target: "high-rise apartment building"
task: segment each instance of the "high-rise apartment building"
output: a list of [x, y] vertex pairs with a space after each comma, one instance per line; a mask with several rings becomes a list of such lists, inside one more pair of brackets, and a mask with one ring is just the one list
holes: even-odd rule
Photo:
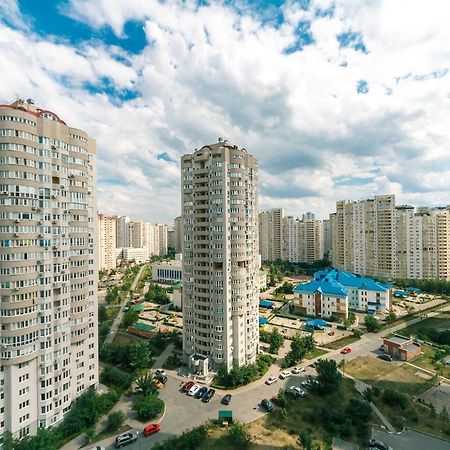
[[174, 240], [173, 238], [175, 251], [177, 253], [181, 253], [182, 251], [183, 233], [182, 222], [182, 218], [183, 217], [179, 216], [174, 219], [174, 228], [173, 226], [174, 233]]
[[331, 253], [333, 266], [351, 272], [362, 275], [384, 277], [389, 278], [395, 276], [396, 264], [395, 235], [395, 195], [384, 195], [361, 201], [337, 201], [336, 206], [336, 213], [330, 216], [332, 233], [331, 242]]
[[125, 216], [119, 216], [116, 220], [116, 248], [131, 247], [130, 228], [130, 221], [129, 217]]
[[53, 426], [61, 420], [75, 399], [98, 381], [97, 316], [97, 279], [98, 275], [95, 173], [95, 141], [82, 131], [68, 126], [54, 113], [36, 107], [33, 101], [18, 100], [11, 105], [0, 105], [0, 295], [0, 436], [9, 430], [17, 438], [36, 432], [38, 428]]
[[282, 234], [282, 224], [284, 213], [283, 209], [279, 208], [275, 208], [268, 211], [263, 211], [259, 212], [259, 249], [262, 261], [275, 261], [282, 258], [283, 237]]
[[323, 227], [323, 246], [324, 256], [329, 257], [331, 246], [331, 227], [330, 220], [327, 219], [322, 221]]
[[106, 216], [102, 214], [98, 214], [98, 240], [99, 270], [104, 270], [108, 271], [116, 268], [116, 230], [117, 216]]
[[181, 162], [182, 180], [182, 212], [184, 233], [183, 268], [183, 318], [184, 322], [183, 339], [184, 351], [194, 366], [207, 360], [210, 367], [215, 368], [224, 363], [229, 370], [234, 365], [239, 366], [255, 362], [259, 339], [258, 316], [259, 279], [258, 230], [258, 167], [256, 159], [245, 150], [225, 141], [205, 146], [191, 154], [184, 155]]
[[167, 225], [165, 224], [156, 224], [154, 225], [155, 229], [155, 234], [157, 237], [157, 246], [155, 245], [156, 254], [161, 255], [166, 255], [168, 250], [167, 233]]
[[322, 221], [315, 219], [312, 213], [303, 214], [301, 221], [290, 216], [282, 218], [282, 259], [295, 263], [306, 262], [311, 263], [315, 261], [323, 259], [324, 254], [323, 247], [323, 228]]

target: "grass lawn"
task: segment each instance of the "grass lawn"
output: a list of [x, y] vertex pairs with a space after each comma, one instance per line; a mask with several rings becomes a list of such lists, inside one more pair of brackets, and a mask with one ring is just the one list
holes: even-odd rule
[[147, 339], [134, 335], [121, 332], [117, 332], [117, 333], [114, 339], [113, 343], [117, 345], [124, 346], [129, 344], [134, 341], [138, 340], [143, 341], [148, 341]]
[[115, 436], [125, 432], [131, 429], [131, 427], [125, 423], [118, 429], [114, 431], [112, 431], [108, 429], [104, 430], [97, 434], [93, 437], [92, 442], [93, 443], [100, 441], [106, 438], [111, 436]]
[[351, 335], [342, 338], [330, 343], [324, 345], [324, 347], [334, 350], [351, 344], [360, 340], [360, 338], [353, 335]]
[[328, 353], [328, 351], [324, 349], [316, 347], [313, 351], [308, 353], [305, 357], [304, 360], [312, 359], [323, 355]]
[[441, 312], [441, 313], [434, 317], [426, 318], [414, 324], [401, 329], [396, 332], [399, 334], [405, 336], [416, 336], [427, 335], [427, 330], [431, 330], [450, 329], [450, 311]]
[[[411, 363], [428, 370], [432, 371], [449, 379], [450, 379], [450, 366], [446, 366], [442, 364], [436, 365], [433, 361], [433, 356], [435, 352], [434, 348], [425, 344], [422, 344], [422, 350], [423, 354], [420, 356], [414, 359]], [[450, 357], [448, 356], [443, 358], [443, 361], [445, 361]]]
[[412, 395], [419, 395], [429, 388], [434, 384], [434, 379], [429, 375], [407, 364], [403, 364], [399, 366], [371, 357], [359, 357], [345, 364], [344, 371], [350, 375], [370, 385], [374, 385], [384, 389], [389, 388], [397, 390]]

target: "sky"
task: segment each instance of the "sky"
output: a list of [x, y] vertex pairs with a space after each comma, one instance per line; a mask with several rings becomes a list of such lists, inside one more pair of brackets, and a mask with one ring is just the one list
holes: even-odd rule
[[322, 219], [335, 210], [335, 200], [368, 198], [374, 195], [396, 194], [398, 204], [440, 206], [450, 203], [450, 3], [446, 0], [316, 0], [278, 1], [234, 0], [214, 1], [96, 0], [0, 0], [0, 103], [8, 103], [18, 98], [33, 98], [38, 106], [54, 111], [70, 126], [84, 130], [97, 141], [98, 211], [169, 224], [180, 212], [180, 157], [222, 137], [247, 150], [259, 160], [260, 180], [259, 209], [283, 207], [287, 214], [298, 216], [310, 210]]

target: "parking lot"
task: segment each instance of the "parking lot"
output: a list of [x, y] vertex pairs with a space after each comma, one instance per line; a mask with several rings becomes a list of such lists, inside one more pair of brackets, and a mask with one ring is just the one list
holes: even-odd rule
[[394, 450], [450, 450], [450, 443], [435, 437], [408, 429], [406, 429], [400, 433], [392, 433], [376, 428], [372, 428], [372, 438], [382, 441], [389, 445]]

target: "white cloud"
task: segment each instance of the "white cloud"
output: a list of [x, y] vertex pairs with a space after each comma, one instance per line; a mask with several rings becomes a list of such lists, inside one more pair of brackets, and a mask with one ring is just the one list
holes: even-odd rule
[[[449, 81], [450, 31], [450, 9], [445, 1], [338, 1], [314, 0], [308, 12], [293, 2], [283, 5], [284, 23], [274, 24], [249, 7], [239, 10], [219, 3], [198, 7], [192, 2], [127, 0], [71, 0], [63, 9], [65, 14], [98, 30], [109, 26], [118, 37], [125, 38], [125, 24], [131, 20], [141, 22], [148, 42], [140, 54], [130, 54], [107, 43], [86, 42], [76, 47], [53, 38], [40, 37], [31, 30], [15, 29], [0, 24], [0, 98], [4, 103], [17, 95], [35, 98], [42, 106], [54, 110], [73, 126], [87, 130], [98, 142], [99, 210], [166, 222], [179, 213], [179, 156], [223, 136], [248, 149], [261, 161], [261, 208], [281, 206], [294, 215], [311, 209], [323, 218], [333, 210], [335, 199], [360, 198], [383, 193], [396, 193], [400, 202], [419, 204], [449, 204], [447, 180], [449, 175]], [[297, 24], [308, 19], [314, 43], [288, 55], [283, 51], [297, 42]], [[336, 35], [350, 31], [361, 34], [367, 53], [339, 46]], [[334, 17], [316, 17], [315, 8], [326, 9], [334, 4]], [[357, 81], [366, 80], [370, 92], [357, 95]], [[16, 3], [10, 0], [2, 18], [13, 15]], [[124, 90], [136, 92], [136, 98], [121, 102]], [[164, 152], [176, 163], [157, 159]], [[20, 17], [21, 27], [29, 21]]]

